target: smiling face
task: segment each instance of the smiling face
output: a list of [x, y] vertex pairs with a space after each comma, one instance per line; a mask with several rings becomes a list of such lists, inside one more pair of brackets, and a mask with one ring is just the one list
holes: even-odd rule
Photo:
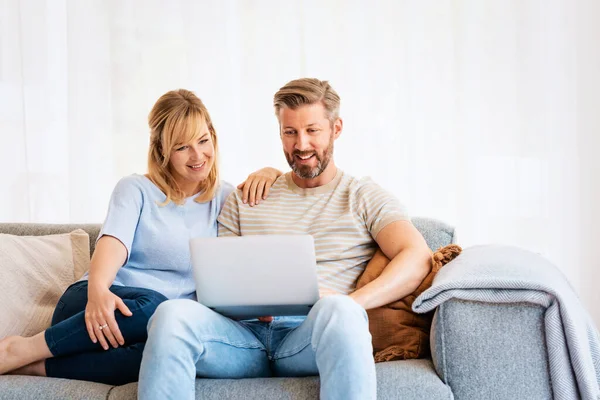
[[334, 141], [341, 135], [342, 121], [338, 118], [332, 123], [328, 118], [324, 105], [320, 102], [300, 106], [294, 109], [287, 107], [283, 107], [279, 110], [278, 117], [280, 124], [280, 133], [285, 156], [296, 177], [295, 181], [301, 187], [313, 187], [322, 185], [335, 176], [336, 168], [332, 161], [333, 155]]
[[203, 121], [199, 130], [199, 134], [187, 143], [175, 143], [169, 157], [169, 167], [178, 185], [188, 196], [197, 193], [200, 189], [201, 184], [208, 176], [214, 164], [214, 155], [215, 151], [211, 135], [205, 121]]
[[218, 158], [218, 138], [207, 109], [200, 99], [191, 90], [179, 89], [164, 94], [157, 100], [148, 117], [148, 123], [150, 130], [150, 144], [148, 152], [148, 177], [166, 196], [166, 200], [160, 205], [165, 205], [172, 201], [182, 205], [187, 197], [200, 193], [194, 200], [198, 202], [206, 202], [214, 198], [219, 183]]

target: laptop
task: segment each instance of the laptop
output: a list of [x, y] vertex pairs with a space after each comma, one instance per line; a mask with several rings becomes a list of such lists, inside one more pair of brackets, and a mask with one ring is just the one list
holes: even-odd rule
[[249, 319], [261, 316], [298, 316], [307, 315], [311, 308], [319, 299], [314, 242], [311, 235], [259, 235], [251, 236], [208, 238], [194, 238], [190, 240], [191, 257], [198, 302], [232, 319]]

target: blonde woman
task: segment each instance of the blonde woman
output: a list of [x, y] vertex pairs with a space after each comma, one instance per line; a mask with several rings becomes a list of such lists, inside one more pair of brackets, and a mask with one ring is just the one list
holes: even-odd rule
[[[116, 385], [137, 381], [143, 350], [147, 336], [146, 325], [159, 304], [168, 299], [195, 299], [195, 289], [191, 269], [188, 242], [191, 237], [217, 236], [217, 219], [226, 198], [233, 190], [233, 186], [219, 180], [217, 136], [206, 107], [192, 92], [182, 89], [168, 92], [158, 99], [149, 115], [150, 139], [147, 175], [129, 175], [117, 183], [111, 198], [106, 219], [102, 227], [91, 262], [89, 274], [68, 288], [61, 298], [54, 313], [51, 328], [30, 338], [10, 337], [0, 341], [0, 374], [8, 373], [56, 377], [92, 381]], [[244, 195], [251, 204], [258, 203], [281, 172], [271, 168], [266, 168], [250, 175], [244, 185]]]

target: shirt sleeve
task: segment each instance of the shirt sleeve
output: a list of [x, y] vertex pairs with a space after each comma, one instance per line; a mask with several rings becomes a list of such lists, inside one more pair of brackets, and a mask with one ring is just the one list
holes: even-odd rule
[[358, 188], [355, 193], [358, 212], [370, 234], [375, 239], [381, 230], [391, 223], [398, 221], [410, 221], [410, 217], [406, 208], [396, 197], [370, 179], [369, 177], [361, 180]]
[[220, 192], [221, 190], [219, 201], [219, 213], [223, 207], [226, 201], [229, 196], [234, 190], [234, 189], [233, 185], [228, 182], [224, 181], [221, 181], [221, 187]]
[[221, 210], [221, 212], [217, 220], [218, 222], [218, 237], [236, 236], [240, 236], [241, 234], [239, 215], [238, 193], [234, 190], [226, 199]]
[[108, 209], [107, 215], [97, 240], [106, 235], [112, 236], [119, 240], [127, 249], [127, 258], [125, 264], [129, 261], [133, 240], [140, 216], [143, 202], [142, 190], [137, 181], [134, 177], [125, 177], [118, 182], [111, 196]]

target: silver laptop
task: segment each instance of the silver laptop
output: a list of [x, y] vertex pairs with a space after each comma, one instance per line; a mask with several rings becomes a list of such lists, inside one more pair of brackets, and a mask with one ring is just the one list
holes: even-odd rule
[[275, 316], [306, 315], [319, 299], [314, 242], [311, 235], [260, 235], [252, 236], [209, 238], [195, 238], [190, 240], [191, 257], [197, 293], [198, 301], [217, 312], [234, 319], [248, 319], [263, 316]]

